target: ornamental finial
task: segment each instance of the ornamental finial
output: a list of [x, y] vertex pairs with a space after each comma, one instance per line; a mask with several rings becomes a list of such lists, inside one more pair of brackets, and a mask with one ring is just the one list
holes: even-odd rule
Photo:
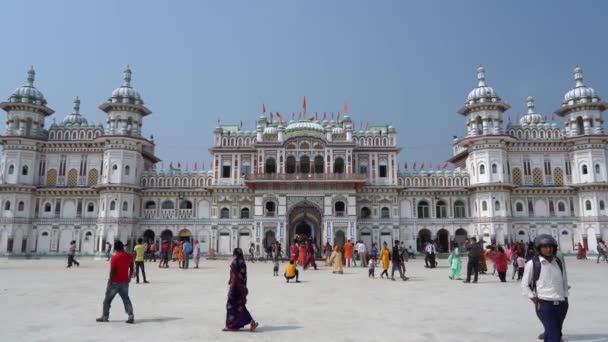
[[76, 96], [76, 98], [74, 100], [73, 113], [76, 114], [81, 114], [79, 113], [80, 109], [80, 100], [78, 96]]
[[30, 66], [30, 70], [29, 68], [27, 75], [28, 73], [27, 80], [27, 85], [31, 87], [33, 86], [35, 79], [35, 71], [33, 66]]
[[579, 87], [584, 86], [583, 81], [583, 71], [581, 67], [577, 65], [574, 70], [574, 76], [576, 83], [576, 87]]
[[478, 87], [481, 87], [486, 86], [485, 79], [485, 70], [483, 66], [479, 66], [477, 69], [477, 75], [478, 83]]
[[130, 87], [131, 77], [132, 73], [129, 65], [127, 65], [126, 68], [123, 73], [123, 77], [124, 83], [123, 81], [123, 86], [128, 87]]
[[530, 96], [528, 96], [527, 99], [527, 110], [528, 114], [534, 114], [535, 112], [535, 103], [534, 105], [535, 100], [534, 97]]

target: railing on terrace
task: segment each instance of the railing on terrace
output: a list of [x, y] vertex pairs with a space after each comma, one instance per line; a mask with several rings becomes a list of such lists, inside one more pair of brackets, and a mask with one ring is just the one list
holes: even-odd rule
[[179, 209], [177, 214], [179, 218], [188, 218], [192, 217], [193, 211], [192, 209]]
[[357, 182], [363, 182], [367, 180], [367, 175], [354, 173], [352, 174], [341, 173], [339, 174], [335, 173], [329, 174], [319, 173], [303, 174], [299, 173], [289, 174], [281, 174], [271, 173], [269, 174], [254, 174], [246, 175], [245, 180], [246, 182], [265, 181], [299, 181], [303, 182], [316, 181], [344, 181], [348, 182], [352, 181]]

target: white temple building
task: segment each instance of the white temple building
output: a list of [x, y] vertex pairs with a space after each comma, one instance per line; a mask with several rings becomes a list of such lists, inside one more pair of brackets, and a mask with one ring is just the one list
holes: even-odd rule
[[337, 120], [293, 120], [286, 122], [260, 117], [255, 132], [241, 130], [239, 125], [220, 125], [213, 130], [214, 143], [210, 150], [213, 162], [209, 170], [158, 170], [154, 139], [142, 137], [144, 120], [151, 112], [131, 83], [131, 69], [125, 69], [123, 83], [99, 108], [108, 115], [104, 125], [89, 123], [80, 111], [80, 99], [75, 98], [73, 113], [47, 127], [46, 118], [54, 114], [40, 90], [35, 87], [35, 70], [29, 70], [26, 84], [16, 90], [0, 107], [6, 112], [6, 130], [0, 137], [0, 254], [54, 254], [67, 252], [70, 240], [76, 240], [80, 254], [94, 254], [105, 250], [105, 242], [119, 239], [130, 244], [139, 236], [158, 243], [162, 239], [199, 239], [203, 251], [229, 255], [234, 247], [246, 247], [253, 242], [259, 250], [278, 239], [286, 249], [296, 233], [308, 233], [319, 246], [326, 242], [343, 244], [346, 239], [362, 241], [369, 245], [399, 239], [418, 250], [426, 240], [435, 240], [443, 253], [472, 235], [482, 238], [488, 243], [527, 242], [543, 232], [555, 236], [564, 252], [573, 252], [579, 242], [595, 252], [597, 238], [608, 240], [608, 199], [607, 158], [608, 136], [604, 133], [602, 113], [608, 106], [593, 89], [584, 84], [582, 69], [574, 69], [575, 83], [554, 113], [564, 119], [564, 127], [546, 122], [546, 117], [535, 110], [533, 97], [527, 97], [527, 112], [516, 124], [503, 122], [509, 106], [486, 81], [485, 70], [477, 69], [477, 83], [458, 112], [464, 117], [466, 135], [453, 141], [453, 170], [400, 170], [397, 129], [387, 124], [370, 126], [359, 132], [348, 114]]

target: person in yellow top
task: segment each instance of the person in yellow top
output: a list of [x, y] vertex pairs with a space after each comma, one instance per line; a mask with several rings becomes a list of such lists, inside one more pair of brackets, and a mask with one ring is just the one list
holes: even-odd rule
[[143, 243], [143, 238], [139, 238], [137, 241], [138, 243], [133, 249], [135, 253], [136, 276], [136, 283], [139, 283], [139, 272], [140, 268], [141, 268], [143, 279], [143, 283], [149, 283], [146, 279], [144, 264], [145, 247]]
[[388, 272], [390, 257], [390, 250], [389, 250], [386, 242], [384, 242], [383, 245], [382, 249], [380, 253], [380, 258], [382, 263], [383, 271], [381, 274], [381, 278], [384, 278], [384, 274], [386, 274], [388, 280], [389, 277]]
[[287, 284], [291, 279], [295, 278], [297, 284], [299, 281], [299, 273], [293, 260], [289, 260], [291, 261], [286, 265], [284, 274]]

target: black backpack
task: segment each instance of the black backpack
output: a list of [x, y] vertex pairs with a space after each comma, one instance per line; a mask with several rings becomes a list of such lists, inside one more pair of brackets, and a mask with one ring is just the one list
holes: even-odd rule
[[[532, 291], [536, 291], [536, 283], [538, 280], [540, 276], [541, 268], [541, 263], [538, 255], [536, 255], [531, 259], [533, 266], [533, 271], [531, 283], [530, 282], [529, 286]], [[563, 276], [563, 267], [562, 263], [560, 259], [556, 257], [554, 257], [559, 267], [562, 274]]]

